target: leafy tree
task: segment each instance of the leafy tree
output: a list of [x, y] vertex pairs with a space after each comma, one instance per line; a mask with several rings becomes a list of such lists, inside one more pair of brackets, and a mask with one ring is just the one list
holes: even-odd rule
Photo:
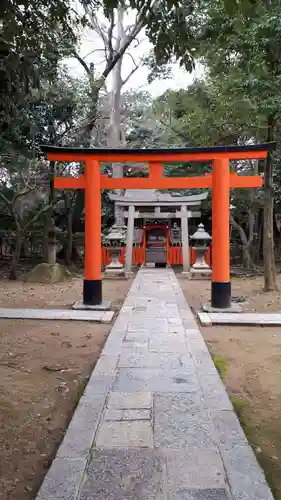
[[20, 0], [5, 0], [4, 5], [1, 10], [1, 30], [0, 45], [1, 49], [0, 72], [1, 80], [0, 99], [1, 115], [0, 119], [1, 139], [1, 149], [11, 143], [19, 150], [23, 147], [21, 138], [22, 130], [17, 129], [14, 125], [14, 121], [21, 117], [23, 111], [33, 98], [35, 93], [42, 90], [42, 82], [52, 81], [56, 76], [60, 59], [68, 55], [70, 46], [77, 42], [73, 27], [78, 20], [70, 14], [70, 2], [66, 0], [51, 0], [47, 2], [43, 0], [34, 1]]
[[[229, 96], [232, 102], [240, 101], [252, 112], [248, 124], [252, 136], [256, 142], [278, 140], [277, 129], [280, 117], [281, 105], [280, 89], [281, 79], [280, 53], [281, 45], [280, 15], [281, 7], [280, 1], [266, 2], [259, 0], [252, 2], [233, 2], [232, 6], [221, 0], [214, 2], [210, 0], [205, 2], [205, 12], [198, 21], [197, 31], [198, 35], [198, 53], [201, 54], [208, 66], [211, 78], [220, 79], [224, 86], [224, 94]], [[274, 253], [273, 206], [273, 179], [274, 155], [269, 155], [264, 165], [264, 230], [263, 241], [264, 249], [265, 291], [277, 289]]]
[[[183, 146], [196, 146], [230, 144], [242, 144], [253, 139], [251, 128], [256, 119], [245, 104], [238, 102], [235, 106], [231, 95], [224, 90], [221, 79], [209, 77], [204, 80], [195, 82], [185, 90], [167, 92], [156, 100], [154, 108], [168, 138], [168, 142]], [[260, 193], [254, 190], [234, 190], [231, 194], [231, 204], [236, 207], [232, 214], [232, 227], [237, 231], [241, 241], [243, 260], [245, 267], [254, 267], [251, 255], [251, 251], [254, 240], [254, 233], [260, 205]], [[169, 175], [202, 175], [211, 169], [209, 164], [192, 163], [188, 165], [181, 165], [169, 169]], [[243, 175], [257, 173], [257, 162], [236, 162], [231, 166]], [[191, 192], [187, 189], [186, 194]]]
[[[69, 77], [62, 69], [51, 83], [47, 81], [41, 81], [41, 88], [27, 100], [26, 105], [21, 114], [15, 117], [10, 129], [10, 134], [6, 133], [2, 145], [2, 151], [0, 167], [0, 198], [4, 204], [4, 208], [2, 212], [10, 215], [15, 236], [15, 243], [11, 272], [11, 278], [16, 278], [16, 268], [19, 258], [22, 245], [27, 232], [40, 222], [44, 236], [51, 228], [56, 204], [61, 197], [61, 193], [55, 193], [53, 186], [53, 178], [55, 173], [54, 162], [49, 163], [42, 159], [38, 160], [39, 146], [42, 142], [55, 143], [62, 140], [66, 143], [71, 140], [71, 135], [77, 123], [83, 114], [83, 107], [81, 103], [84, 99], [83, 83]], [[68, 230], [66, 259], [69, 263], [72, 249], [72, 236], [71, 225], [67, 222], [72, 219], [72, 193], [63, 193], [63, 198], [67, 209], [65, 214], [66, 224], [61, 218], [62, 229]], [[18, 151], [14, 138], [16, 133], [21, 146]], [[46, 259], [48, 246], [46, 244]], [[71, 166], [72, 173], [75, 168]]]

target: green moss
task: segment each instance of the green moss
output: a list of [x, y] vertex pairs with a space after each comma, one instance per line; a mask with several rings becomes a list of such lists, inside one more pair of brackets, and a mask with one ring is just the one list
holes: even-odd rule
[[71, 279], [71, 274], [65, 266], [57, 264], [52, 265], [47, 263], [41, 263], [32, 269], [26, 278], [26, 281], [30, 282], [41, 283], [54, 283], [67, 281]]
[[243, 399], [238, 396], [234, 395], [230, 395], [230, 399], [241, 424], [247, 437], [249, 437], [249, 430], [247, 422], [246, 414], [248, 405], [247, 404]]
[[227, 362], [222, 356], [211, 353], [212, 359], [217, 370], [222, 380], [224, 380], [227, 370]]
[[277, 461], [263, 452], [262, 452], [257, 455], [257, 459], [260, 465], [264, 472], [267, 481], [270, 487], [275, 500], [281, 500], [280, 479], [280, 467]]

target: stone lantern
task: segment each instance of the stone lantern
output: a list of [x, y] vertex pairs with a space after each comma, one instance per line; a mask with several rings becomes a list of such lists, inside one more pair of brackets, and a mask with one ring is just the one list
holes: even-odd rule
[[211, 269], [206, 262], [204, 257], [210, 245], [212, 239], [210, 235], [206, 232], [203, 224], [201, 223], [198, 227], [197, 231], [191, 236], [191, 239], [194, 243], [193, 247], [195, 251], [196, 255], [196, 259], [195, 263], [191, 266], [191, 275], [199, 275], [197, 274], [207, 275], [211, 274]]
[[115, 277], [124, 275], [124, 267], [122, 263], [120, 263], [119, 259], [120, 253], [123, 247], [126, 240], [126, 226], [121, 226], [113, 225], [108, 235], [104, 238], [105, 242], [109, 245], [109, 250], [111, 258], [111, 262], [106, 266], [105, 273], [105, 277]]

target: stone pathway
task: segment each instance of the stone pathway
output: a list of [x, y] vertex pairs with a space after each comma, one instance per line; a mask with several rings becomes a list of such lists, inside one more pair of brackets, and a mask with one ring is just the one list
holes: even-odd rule
[[39, 492], [36, 500], [273, 500], [263, 474], [246, 440], [223, 385], [210, 357], [208, 350], [172, 270], [142, 269], [137, 275], [79, 404], [54, 461]]

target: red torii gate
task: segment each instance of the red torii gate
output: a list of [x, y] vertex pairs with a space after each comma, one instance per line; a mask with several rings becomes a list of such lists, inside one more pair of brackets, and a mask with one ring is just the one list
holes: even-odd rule
[[[234, 188], [255, 188], [262, 187], [263, 182], [261, 176], [239, 176], [235, 173], [230, 172], [229, 160], [265, 159], [269, 151], [275, 149], [276, 143], [242, 146], [222, 146], [197, 148], [159, 149], [142, 149], [138, 150], [115, 149], [70, 148], [47, 146], [42, 146], [42, 150], [46, 152], [49, 160], [54, 160], [66, 162], [85, 162], [84, 174], [77, 178], [55, 178], [54, 183], [55, 188], [64, 189], [85, 189], [85, 253], [83, 303], [86, 306], [98, 306], [102, 304], [102, 286], [101, 271], [102, 265], [101, 242], [101, 189], [164, 189], [207, 188], [212, 189], [212, 280], [211, 303], [214, 308], [227, 309], [231, 304], [229, 212], [229, 189]], [[149, 178], [111, 178], [100, 173], [100, 162], [122, 162], [126, 163], [131, 162], [145, 163], [149, 165]], [[163, 176], [163, 163], [194, 162], [212, 162], [212, 174], [199, 177], [175, 177], [171, 178]]]

